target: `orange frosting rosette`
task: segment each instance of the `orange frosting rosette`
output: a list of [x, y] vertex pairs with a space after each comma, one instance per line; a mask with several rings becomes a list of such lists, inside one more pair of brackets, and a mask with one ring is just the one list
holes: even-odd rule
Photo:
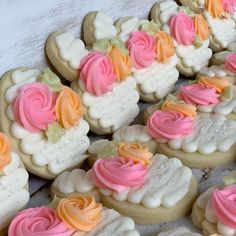
[[73, 229], [79, 231], [85, 231], [87, 232], [94, 228], [102, 219], [103, 215], [102, 212], [102, 204], [96, 202], [93, 196], [88, 196], [76, 194], [72, 195], [69, 196], [69, 197], [61, 199], [56, 209], [57, 214], [60, 218], [67, 226], [68, 228]]
[[202, 15], [199, 14], [195, 16], [194, 21], [194, 25], [196, 32], [196, 33], [199, 37], [202, 40], [206, 40], [208, 38], [210, 31], [209, 32], [209, 27], [207, 22]]
[[81, 100], [79, 96], [71, 89], [69, 87], [63, 86], [57, 99], [56, 104], [55, 110], [57, 119], [60, 124], [65, 128], [68, 129], [72, 127], [80, 121], [78, 120], [82, 117], [83, 113], [83, 109]]
[[163, 63], [167, 62], [167, 61], [170, 57], [174, 55], [175, 51], [174, 48], [174, 44], [173, 40], [169, 34], [165, 32], [161, 31], [160, 31], [155, 35], [156, 41], [156, 50], [157, 56], [156, 58], [159, 63]]
[[173, 111], [182, 113], [184, 115], [194, 117], [197, 115], [196, 111], [196, 107], [194, 105], [183, 103], [177, 102], [179, 103], [172, 101], [165, 101], [163, 105], [161, 110], [164, 111]]
[[224, 10], [223, 11], [222, 0], [205, 0], [205, 7], [212, 17], [218, 18], [216, 17], [221, 17], [222, 14]]
[[216, 77], [210, 77], [212, 78], [206, 77], [200, 77], [200, 79], [198, 81], [199, 84], [202, 84], [212, 88], [215, 88], [218, 93], [222, 93], [225, 88], [229, 86], [229, 81], [226, 79], [224, 79]]
[[119, 156], [127, 160], [131, 160], [135, 163], [141, 162], [144, 165], [149, 164], [151, 159], [153, 155], [150, 151], [149, 153], [148, 147], [145, 147], [143, 146], [139, 143], [120, 143], [118, 146], [118, 152]]
[[128, 54], [127, 55], [123, 53], [122, 53], [120, 49], [116, 47], [112, 47], [110, 51], [108, 53], [109, 58], [113, 61], [112, 62], [117, 79], [118, 82], [121, 82], [126, 79], [126, 77], [131, 75], [131, 70], [132, 66], [130, 58]]
[[5, 134], [4, 134], [0, 132], [0, 171], [2, 171], [5, 166], [9, 164], [10, 164], [11, 160], [11, 156], [10, 154], [11, 150], [11, 146], [10, 141]]

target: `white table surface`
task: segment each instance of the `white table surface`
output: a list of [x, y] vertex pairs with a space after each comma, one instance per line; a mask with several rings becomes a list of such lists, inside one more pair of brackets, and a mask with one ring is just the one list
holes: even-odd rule
[[[40, 69], [50, 65], [45, 55], [44, 48], [46, 39], [50, 33], [60, 30], [67, 30], [72, 32], [79, 36], [81, 29], [81, 23], [86, 13], [95, 10], [102, 10], [107, 13], [112, 15], [116, 19], [122, 16], [138, 16], [142, 18], [148, 17], [151, 7], [157, 0], [0, 0], [0, 76], [7, 70], [22, 66], [34, 67]], [[31, 175], [30, 178], [30, 187], [31, 199], [27, 207], [41, 206], [50, 202], [50, 182]], [[221, 182], [222, 176], [226, 175], [231, 170], [236, 169], [236, 163], [224, 167], [211, 170], [193, 170], [194, 174], [199, 182], [199, 187], [200, 191], [204, 190], [210, 186]], [[174, 226], [186, 226], [195, 231], [197, 231], [191, 223], [190, 216], [184, 218], [167, 224], [148, 226], [137, 226], [142, 236], [155, 236], [161, 229]], [[90, 134], [91, 140], [102, 138]], [[148, 105], [141, 103], [141, 109], [145, 108]]]

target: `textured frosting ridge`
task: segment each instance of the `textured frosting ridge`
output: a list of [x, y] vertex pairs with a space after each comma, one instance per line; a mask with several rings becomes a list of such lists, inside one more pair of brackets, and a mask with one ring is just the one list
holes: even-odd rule
[[205, 0], [205, 7], [206, 9], [211, 15], [212, 16], [216, 18], [219, 17], [221, 17], [224, 9], [223, 8], [222, 4], [222, 0]]
[[210, 33], [209, 27], [207, 22], [202, 15], [199, 14], [194, 17], [194, 25], [197, 37], [198, 35], [201, 40], [206, 40], [208, 37]]
[[232, 53], [231, 55], [231, 53], [227, 55], [225, 59], [225, 68], [227, 69], [234, 74], [236, 74], [236, 53]]
[[9, 163], [10, 165], [11, 160], [11, 156], [10, 154], [11, 150], [11, 146], [10, 141], [6, 135], [0, 132], [0, 172], [3, 171], [4, 167], [6, 167]]

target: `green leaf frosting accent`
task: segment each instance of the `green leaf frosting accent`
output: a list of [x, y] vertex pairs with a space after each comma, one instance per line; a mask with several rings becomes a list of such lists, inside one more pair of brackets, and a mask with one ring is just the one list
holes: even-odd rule
[[198, 35], [196, 35], [193, 43], [196, 48], [200, 48], [203, 44], [203, 42], [202, 41]]
[[121, 39], [119, 37], [115, 37], [111, 39], [104, 39], [98, 40], [93, 43], [93, 50], [100, 51], [104, 53], [107, 53], [112, 47], [116, 47], [120, 49], [124, 54], [128, 54], [128, 51], [125, 46]]
[[141, 30], [142, 31], [147, 32], [151, 35], [155, 35], [161, 28], [160, 22], [159, 24], [158, 24], [153, 21], [154, 20], [148, 21], [149, 20], [145, 21], [141, 24], [140, 28]]
[[185, 14], [191, 17], [194, 17], [196, 15], [189, 7], [185, 6], [180, 6], [178, 7], [179, 11], [181, 11], [185, 13]]
[[60, 138], [64, 135], [65, 131], [64, 130], [60, 125], [60, 124], [56, 122], [52, 122], [54, 123], [49, 124], [47, 129], [45, 133], [45, 134], [47, 137], [49, 142], [54, 143], [58, 142]]
[[114, 140], [109, 142], [108, 142], [104, 148], [100, 151], [98, 153], [98, 157], [100, 158], [104, 158], [117, 155], [118, 153], [117, 154], [117, 149], [118, 141]]
[[227, 186], [231, 185], [236, 184], [236, 171], [235, 171], [231, 173], [231, 175], [223, 177], [224, 184]]
[[190, 80], [188, 81], [190, 85], [193, 84], [195, 84], [199, 82], [196, 80]]
[[221, 101], [225, 101], [227, 102], [232, 100], [233, 98], [233, 90], [231, 86], [229, 86], [225, 88], [222, 93], [220, 99]]
[[48, 68], [47, 68], [42, 72], [44, 73], [40, 74], [37, 78], [38, 80], [39, 81], [49, 86], [51, 90], [56, 92], [60, 91], [62, 86], [61, 83], [61, 82], [57, 75], [54, 73]]
[[102, 39], [95, 41], [93, 44], [93, 50], [100, 51], [104, 53], [105, 53], [109, 50], [111, 46], [110, 41], [109, 39]]
[[53, 199], [49, 205], [48, 206], [49, 208], [56, 209], [61, 199], [59, 198], [55, 195], [53, 198]]
[[[230, 18], [231, 18], [231, 14], [225, 11], [223, 11], [221, 15], [223, 16], [221, 17]], [[233, 17], [232, 16], [232, 18], [233, 18]]]
[[164, 99], [167, 101], [177, 101], [177, 97], [176, 97], [172, 94], [168, 94], [166, 98]]

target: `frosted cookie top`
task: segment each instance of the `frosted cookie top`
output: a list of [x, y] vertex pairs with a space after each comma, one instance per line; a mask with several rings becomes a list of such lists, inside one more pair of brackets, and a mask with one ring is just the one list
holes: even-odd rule
[[2, 133], [0, 133], [0, 201], [0, 219], [1, 217], [0, 226], [0, 231], [7, 227], [14, 215], [26, 205], [29, 200], [30, 195], [27, 189], [28, 185], [28, 173], [24, 168], [22, 164], [18, 155], [14, 152], [12, 152], [11, 147], [10, 140]]
[[119, 233], [119, 235], [126, 236], [131, 235], [138, 236], [139, 234], [135, 229], [135, 223], [129, 218], [120, 216], [118, 212], [109, 209], [103, 208], [102, 204], [96, 202], [92, 196], [73, 195], [59, 200], [51, 205], [56, 207], [55, 209], [47, 207], [30, 208], [22, 211], [14, 218], [9, 228], [8, 235], [13, 236], [17, 235], [20, 236], [26, 235], [31, 236], [35, 236], [44, 235], [48, 236], [52, 235], [75, 236], [89, 235], [92, 236], [104, 235], [110, 233]]
[[182, 235], [187, 236], [201, 236], [201, 234], [191, 232], [190, 230], [184, 227], [179, 227], [174, 229], [173, 229], [162, 232], [157, 235], [158, 236], [184, 236]]

